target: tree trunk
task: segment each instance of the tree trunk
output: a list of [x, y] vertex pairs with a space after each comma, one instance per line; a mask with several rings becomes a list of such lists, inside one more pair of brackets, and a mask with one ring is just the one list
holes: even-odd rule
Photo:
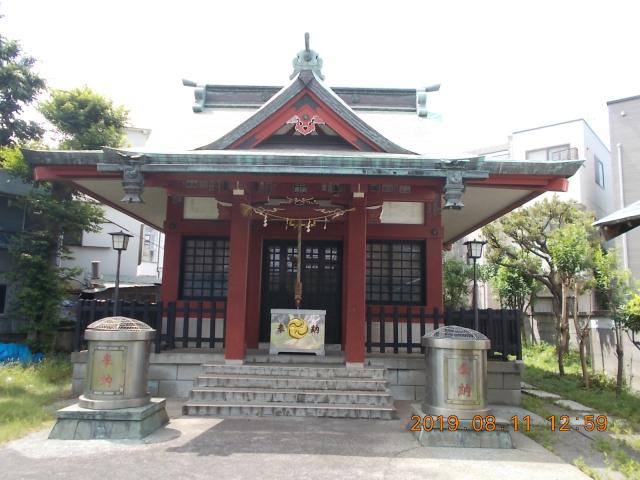
[[[557, 355], [559, 372], [560, 376], [564, 376], [565, 374], [564, 366], [563, 361], [563, 355], [562, 346], [560, 342], [561, 341], [559, 341], [556, 346], [556, 351]], [[561, 339], [560, 335], [558, 335], [558, 339]]]
[[528, 343], [528, 337], [527, 339], [525, 320], [526, 317], [524, 301], [518, 305], [518, 310], [520, 313], [518, 321], [520, 322], [521, 341], [524, 346]]
[[535, 313], [534, 308], [534, 299], [530, 299], [529, 306], [531, 314], [531, 340], [533, 346], [534, 344], [535, 346], [536, 342], [534, 327], [534, 317]]
[[567, 314], [566, 301], [565, 286], [563, 282], [561, 292], [562, 290], [561, 299], [561, 312], [560, 319], [557, 331], [557, 344], [556, 346], [558, 362], [559, 374], [564, 377], [565, 374], [563, 360], [563, 356], [565, 352], [564, 346], [565, 330], [565, 318]]
[[573, 320], [577, 338], [579, 343], [579, 351], [581, 366], [583, 383], [587, 391], [590, 387], [590, 382], [586, 356], [586, 348], [585, 341], [588, 334], [588, 328], [584, 328], [580, 325], [578, 312], [579, 312], [578, 304], [579, 292], [579, 287], [577, 281], [574, 285], [574, 296], [575, 298]]
[[580, 358], [581, 362], [582, 374], [584, 385], [587, 390], [590, 389], [590, 381], [587, 363], [586, 356], [586, 351], [584, 337], [581, 336], [579, 340], [579, 348]]
[[617, 361], [616, 390], [616, 396], [620, 396], [622, 392], [623, 381], [624, 365], [623, 361], [624, 355], [623, 347], [622, 345], [621, 330], [618, 324], [616, 322], [615, 328], [616, 349]]
[[568, 353], [569, 349], [569, 306], [568, 301], [569, 289], [569, 285], [562, 284], [562, 318], [561, 322], [562, 344], [562, 348], [564, 353]]

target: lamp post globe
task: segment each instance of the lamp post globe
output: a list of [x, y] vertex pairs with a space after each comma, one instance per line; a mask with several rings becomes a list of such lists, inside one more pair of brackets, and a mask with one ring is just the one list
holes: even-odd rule
[[134, 236], [121, 230], [118, 232], [111, 232], [113, 249], [118, 252], [116, 276], [114, 291], [114, 297], [113, 314], [114, 316], [118, 315], [119, 291], [120, 275], [121, 253], [128, 248], [129, 239]]

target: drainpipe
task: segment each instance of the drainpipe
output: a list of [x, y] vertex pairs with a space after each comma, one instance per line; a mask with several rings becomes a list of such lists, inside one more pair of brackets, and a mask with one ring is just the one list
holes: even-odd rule
[[[620, 143], [616, 143], [619, 168], [618, 173], [619, 190], [619, 194], [620, 208], [624, 208], [625, 206], [624, 190], [623, 185], [623, 161], [622, 144]], [[621, 236], [622, 238], [622, 246], [623, 268], [627, 271], [629, 267], [628, 263], [628, 254], [627, 237], [626, 233]]]

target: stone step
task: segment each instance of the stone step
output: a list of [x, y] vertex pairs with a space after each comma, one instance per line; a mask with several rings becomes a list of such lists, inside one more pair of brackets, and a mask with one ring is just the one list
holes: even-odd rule
[[362, 406], [347, 404], [331, 404], [275, 403], [207, 402], [188, 401], [183, 407], [183, 414], [193, 416], [293, 416], [300, 417], [304, 416], [323, 417], [346, 418], [377, 419], [389, 420], [395, 417], [395, 408], [386, 406]]
[[228, 364], [203, 364], [203, 370], [205, 374], [243, 374], [250, 375], [283, 376], [302, 378], [333, 378], [337, 377], [346, 378], [359, 378], [384, 379], [385, 368], [370, 367], [360, 368], [352, 368], [324, 365], [308, 364], [301, 363], [288, 365], [258, 364], [230, 365]]
[[271, 403], [275, 402], [297, 404], [349, 404], [356, 405], [393, 406], [393, 398], [390, 390], [380, 391], [366, 391], [312, 390], [278, 389], [246, 388], [238, 388], [210, 387], [208, 388], [195, 388], [191, 391], [190, 400], [201, 402]]
[[282, 353], [278, 354], [258, 353], [248, 353], [245, 358], [245, 362], [250, 364], [271, 363], [282, 364], [311, 363], [315, 365], [321, 365], [325, 364], [336, 365], [344, 365], [345, 360], [343, 354], [328, 354], [324, 356], [319, 355], [301, 354], [286, 354]]
[[195, 388], [202, 387], [246, 387], [276, 389], [328, 390], [386, 391], [386, 382], [382, 379], [344, 378], [339, 377], [329, 378], [300, 378], [285, 376], [278, 376], [272, 375], [266, 376], [235, 374], [204, 374], [197, 377], [195, 381]]

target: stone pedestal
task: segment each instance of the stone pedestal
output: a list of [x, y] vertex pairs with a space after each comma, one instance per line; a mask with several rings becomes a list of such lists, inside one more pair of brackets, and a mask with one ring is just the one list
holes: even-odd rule
[[73, 440], [110, 439], [142, 439], [157, 429], [168, 423], [169, 419], [166, 410], [166, 400], [161, 398], [152, 398], [149, 404], [139, 407], [110, 410], [94, 410], [80, 407], [78, 403], [57, 411], [57, 420], [50, 434], [48, 439]]
[[[443, 428], [441, 432], [436, 415], [431, 415], [434, 421], [432, 425], [429, 421], [427, 427], [434, 426], [430, 431], [424, 430], [422, 422], [418, 425], [419, 431], [411, 431], [421, 445], [427, 447], [481, 448], [502, 448], [509, 449], [514, 448], [510, 432], [511, 427], [508, 423], [496, 419], [495, 430], [489, 431], [480, 428], [486, 417], [481, 416], [482, 424], [479, 419], [474, 426], [480, 431], [475, 431], [471, 420], [459, 420], [458, 428], [454, 431], [448, 430], [447, 415], [443, 416]], [[412, 404], [411, 414], [417, 416], [422, 420], [426, 415], [419, 404]], [[411, 419], [410, 426], [415, 424], [415, 419]]]

